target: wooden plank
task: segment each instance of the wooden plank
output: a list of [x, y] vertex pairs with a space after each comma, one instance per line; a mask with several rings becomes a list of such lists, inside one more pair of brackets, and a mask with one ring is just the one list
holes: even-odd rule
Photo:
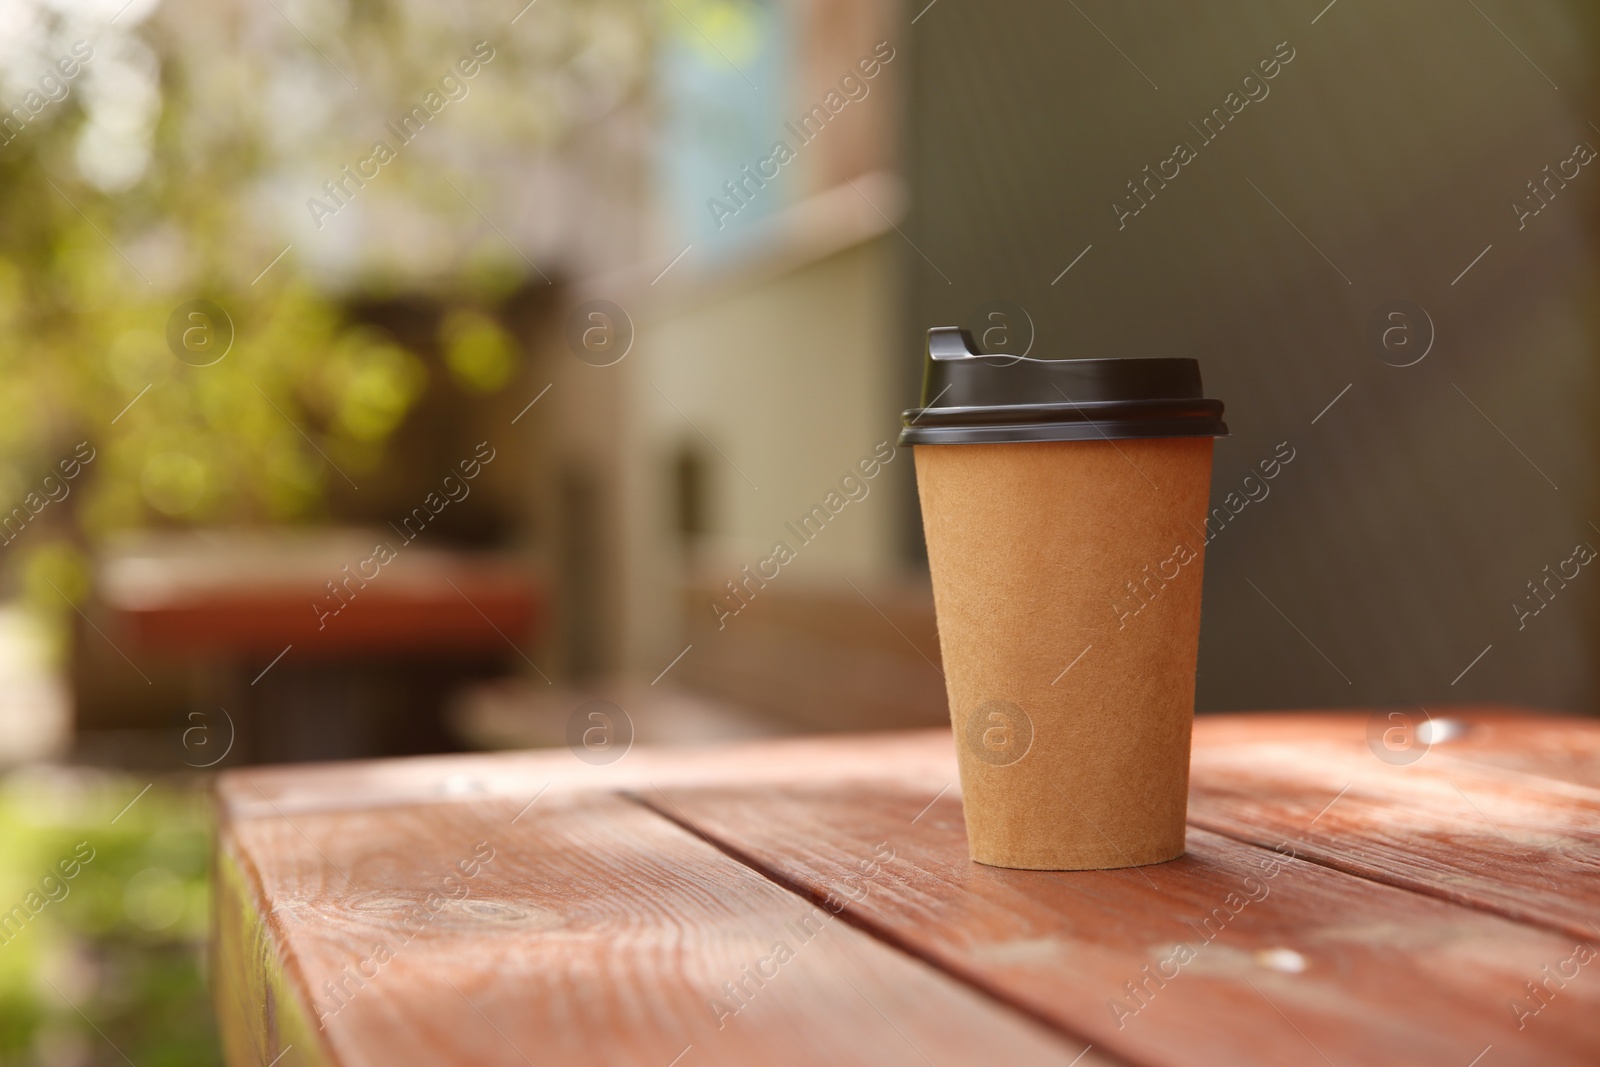
[[320, 763], [258, 768], [219, 776], [216, 796], [224, 812], [239, 818], [441, 802], [470, 804], [496, 797], [523, 803], [547, 788], [553, 795], [570, 792], [638, 789], [683, 782], [772, 784], [813, 781], [821, 777], [846, 781], [884, 777], [941, 788], [958, 778], [949, 729], [852, 736], [848, 739], [813, 737], [675, 748], [633, 747], [609, 763], [587, 764], [565, 748], [523, 752]]
[[1446, 756], [1557, 780], [1600, 790], [1600, 722], [1593, 719], [1529, 718], [1502, 717], [1480, 722], [1468, 722], [1468, 732], [1458, 739], [1435, 746], [1435, 750]]
[[[622, 797], [591, 793], [546, 796], [530, 807], [507, 799], [228, 820], [222, 827], [222, 862], [238, 872], [238, 890], [221, 896], [223, 929], [247, 930], [254, 922], [267, 933], [254, 950], [238, 935], [224, 957], [217, 995], [233, 1064], [258, 1066], [283, 1050], [272, 1032], [290, 1017], [298, 1040], [283, 1061], [361, 1067], [405, 1063], [674, 1065], [735, 1064], [997, 1062], [1064, 1065], [1084, 1049], [914, 958], [892, 950], [724, 855], [654, 812]], [[298, 1002], [288, 1009], [262, 991], [287, 988]]]
[[304, 1001], [295, 990], [281, 965], [271, 928], [271, 908], [257, 908], [250, 867], [232, 848], [222, 847], [213, 861], [213, 922], [210, 948], [214, 1006], [226, 1063], [234, 1066], [272, 1064], [276, 1067], [327, 1067], [329, 1062], [314, 1018], [303, 1010]]
[[[1499, 707], [1432, 710], [1433, 724], [1423, 751], [1428, 759], [1457, 759], [1600, 789], [1600, 719], [1566, 714], [1537, 713], [1522, 709]], [[1383, 748], [1383, 730], [1396, 729], [1391, 741], [1403, 750], [1390, 756], [1405, 757], [1404, 748], [1416, 742], [1416, 725], [1430, 718], [1415, 706], [1359, 712], [1301, 712], [1290, 714], [1249, 714], [1202, 716], [1195, 722], [1195, 747], [1230, 746], [1268, 741], [1291, 743], [1312, 740], [1321, 743], [1344, 741], [1351, 748], [1370, 742]]]
[[[484, 797], [527, 798], [545, 786], [558, 790], [647, 788], [650, 783], [700, 781], [706, 784], [814, 780], [821, 766], [833, 777], [857, 779], [883, 776], [941, 786], [956, 779], [956, 766], [948, 728], [851, 736], [846, 744], [836, 738], [816, 737], [659, 749], [639, 745], [611, 764], [590, 765], [563, 749], [252, 768], [248, 779], [223, 776], [218, 785], [218, 799], [228, 810], [244, 815], [400, 805], [453, 799], [468, 802]], [[1344, 729], [1351, 739], [1364, 735], [1363, 716], [1297, 714], [1285, 715], [1201, 716], [1196, 722], [1197, 747], [1222, 738], [1219, 727], [1240, 733], [1242, 742], [1263, 736], [1263, 731], [1286, 731], [1284, 737], [1325, 737], [1329, 729]], [[1600, 750], [1600, 737], [1585, 743], [1589, 722], [1567, 718], [1518, 716], [1506, 729], [1548, 739], [1522, 757], [1526, 765], [1543, 758], [1548, 768], [1560, 769], [1555, 759], [1537, 753], [1560, 752], [1560, 733], [1572, 723], [1579, 741]], [[1495, 733], [1495, 745], [1511, 744]]]
[[[1464, 747], [1462, 759], [1450, 756], [1451, 744], [1435, 745], [1410, 764], [1395, 764], [1376, 757], [1365, 739], [1367, 715], [1353, 715], [1316, 735], [1307, 724], [1278, 724], [1243, 716], [1197, 724], [1191, 779], [1190, 822], [1240, 839], [1268, 845], [1288, 839], [1307, 857], [1359, 875], [1493, 911], [1585, 939], [1600, 937], [1600, 791], [1562, 780], [1490, 766]], [[1535, 749], [1514, 762], [1531, 769], [1540, 761]], [[1498, 729], [1495, 737], [1514, 746], [1518, 730]]]
[[[1323, 1063], [1385, 1065], [1500, 1063], [1592, 1064], [1600, 1059], [1600, 1034], [1591, 1023], [1600, 1007], [1600, 979], [1572, 960], [1575, 944], [1567, 938], [1440, 900], [1386, 886], [1199, 830], [1190, 830], [1189, 855], [1168, 864], [1120, 871], [1040, 872], [987, 868], [968, 861], [959, 802], [951, 790], [930, 804], [928, 793], [898, 785], [857, 783], [756, 792], [741, 788], [670, 788], [655, 804], [783, 882], [814, 896], [853, 896], [844, 916], [994, 994], [1124, 1057], [1151, 1065]], [[1538, 1008], [1524, 983], [1545, 980], [1545, 966], [1583, 971], [1551, 992], [1543, 1009], [1518, 1019], [1510, 1005]], [[894, 856], [870, 879], [854, 869], [853, 858], [887, 848]], [[1180, 943], [1194, 954], [1181, 964]]]

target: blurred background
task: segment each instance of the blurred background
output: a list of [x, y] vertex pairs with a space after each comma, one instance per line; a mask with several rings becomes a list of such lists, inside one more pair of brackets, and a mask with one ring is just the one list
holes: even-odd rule
[[1150, 4], [854, 0], [341, 0], [8, 0], [0, 9], [0, 967], [0, 1064], [219, 1063], [204, 980], [209, 776], [237, 764], [569, 745], [584, 758], [620, 758], [630, 744], [937, 725], [947, 716], [909, 454], [893, 447], [901, 409], [916, 403], [925, 329], [964, 324], [986, 349], [1051, 357], [1193, 355], [1233, 429], [1216, 453], [1198, 698], [1200, 710], [1509, 703], [1592, 713], [1596, 709], [1595, 446], [1597, 14], [1575, 0]]

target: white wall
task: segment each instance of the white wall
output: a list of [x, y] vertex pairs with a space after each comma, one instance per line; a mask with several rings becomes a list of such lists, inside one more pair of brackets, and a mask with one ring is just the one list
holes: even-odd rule
[[699, 575], [721, 581], [737, 577], [740, 568], [768, 556], [779, 539], [798, 551], [775, 581], [800, 583], [845, 575], [872, 575], [893, 569], [897, 515], [886, 478], [868, 482], [868, 495], [847, 505], [814, 540], [804, 546], [784, 527], [821, 501], [879, 442], [895, 440], [901, 403], [892, 374], [896, 288], [892, 229], [873, 224], [842, 243], [797, 258], [777, 251], [731, 278], [688, 284], [653, 301], [641, 317], [627, 388], [631, 399], [630, 444], [623, 474], [626, 518], [625, 661], [630, 669], [652, 676], [683, 648], [679, 589], [688, 572], [674, 525], [672, 461], [685, 441], [705, 452], [710, 532], [696, 561]]

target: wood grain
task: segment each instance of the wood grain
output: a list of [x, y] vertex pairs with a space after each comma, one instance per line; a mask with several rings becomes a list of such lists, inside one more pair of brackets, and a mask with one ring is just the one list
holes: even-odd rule
[[930, 786], [929, 794], [957, 781], [957, 769], [949, 729], [897, 733], [803, 738], [672, 748], [633, 747], [611, 764], [586, 764], [564, 748], [524, 752], [356, 761], [255, 768], [220, 776], [215, 791], [220, 808], [229, 815], [245, 817], [437, 803], [473, 804], [496, 797], [523, 803], [547, 789], [552, 793], [641, 789], [674, 783], [777, 785], [826, 779], [846, 781], [888, 778]]
[[[853, 896], [846, 918], [1052, 1023], [1136, 1062], [1155, 1065], [1322, 1063], [1376, 1065], [1467, 1064], [1493, 1045], [1483, 1063], [1593, 1064], [1600, 1059], [1600, 1034], [1592, 1024], [1600, 1005], [1600, 964], [1569, 964], [1580, 972], [1519, 1030], [1512, 1002], [1538, 1007], [1523, 985], [1573, 956], [1573, 940], [1436, 899], [1396, 889], [1199, 830], [1191, 830], [1188, 856], [1170, 863], [1130, 871], [1038, 872], [990, 868], [968, 862], [959, 801], [948, 793], [929, 807], [926, 794], [888, 784], [772, 790], [671, 788], [655, 804], [776, 878], [816, 897]], [[851, 862], [882, 843], [895, 851], [876, 877], [864, 877]], [[1192, 961], [1162, 968], [1180, 942], [1195, 950]], [[1282, 863], [1274, 877], [1262, 867]]]
[[[1441, 721], [1446, 738], [1427, 747], [1427, 759], [1462, 760], [1600, 789], [1600, 719], [1564, 714], [1538, 713], [1496, 706], [1433, 710], [1432, 717]], [[1228, 747], [1266, 742], [1289, 743], [1342, 743], [1351, 749], [1367, 744], [1369, 729], [1376, 731], [1400, 721], [1421, 722], [1425, 717], [1418, 707], [1400, 707], [1361, 712], [1300, 712], [1292, 714], [1237, 714], [1198, 717], [1193, 740], [1197, 747]], [[1396, 712], [1406, 719], [1391, 719]]]
[[[1305, 856], [1361, 876], [1483, 908], [1585, 939], [1600, 936], [1600, 790], [1535, 773], [1546, 762], [1557, 764], [1566, 778], [1582, 777], [1567, 760], [1550, 757], [1548, 745], [1522, 751], [1513, 770], [1491, 765], [1483, 749], [1436, 744], [1413, 763], [1399, 765], [1377, 758], [1365, 740], [1367, 715], [1352, 715], [1316, 731], [1313, 724], [1284, 724], [1243, 716], [1203, 722], [1197, 726], [1191, 776], [1190, 822], [1258, 845], [1290, 840]], [[1523, 731], [1501, 723], [1494, 732], [1509, 745]], [[1588, 732], [1574, 723], [1574, 734]]]
[[[1133, 870], [1063, 873], [998, 870], [968, 862], [949, 731], [784, 740], [678, 750], [633, 749], [613, 765], [592, 766], [563, 751], [251, 769], [220, 777], [216, 960], [218, 1008], [231, 1064], [359, 1065], [454, 1062], [671, 1064], [829, 1062], [1036, 1062], [1094, 1064], [1592, 1064], [1600, 1061], [1600, 958], [1574, 959], [1600, 945], [1597, 845], [1600, 817], [1600, 728], [1591, 722], [1486, 709], [1449, 715], [1465, 726], [1404, 767], [1377, 759], [1365, 738], [1372, 712], [1202, 718], [1196, 727], [1189, 855], [1173, 863]], [[708, 1002], [764, 959], [802, 917], [832, 914], [730, 1018]], [[496, 850], [455, 899], [428, 900], [481, 840]], [[374, 953], [420, 905], [429, 918], [375, 967]], [[1268, 862], [1283, 841], [1302, 858]], [[1162, 970], [1183, 942], [1193, 957]]]
[[303, 1009], [304, 999], [294, 985], [295, 975], [284, 970], [270, 928], [271, 905], [259, 906], [250, 863], [225, 843], [213, 858], [213, 923], [210, 947], [212, 971], [215, 976], [213, 1001], [226, 1062], [232, 1066], [274, 1064], [284, 1067], [325, 1067], [329, 1062], [314, 1018]]
[[[1063, 1065], [1085, 1048], [851, 927], [743, 866], [639, 803], [593, 793], [546, 796], [531, 808], [506, 800], [230, 820], [223, 828], [223, 864], [237, 871], [237, 890], [221, 906], [259, 911], [264, 933], [252, 942], [237, 932], [220, 963], [218, 995], [232, 1063], [265, 1063], [280, 1052], [286, 1016], [299, 1039], [281, 1062], [383, 1067], [406, 1063], [683, 1065], [764, 1063], [924, 1064], [979, 1061]], [[299, 998], [292, 1011], [274, 1003], [269, 1022], [260, 1022], [265, 989], [288, 988]], [[723, 983], [744, 983], [741, 997]], [[1081, 1064], [1109, 1062], [1090, 1054]]]
[[[925, 730], [814, 737], [657, 749], [639, 745], [611, 765], [586, 765], [564, 749], [252, 768], [245, 776], [223, 775], [216, 792], [223, 810], [243, 816], [388, 806], [434, 802], [471, 802], [490, 797], [525, 800], [546, 786], [559, 791], [645, 788], [650, 782], [753, 783], [815, 780], [820, 773], [849, 781], [887, 776], [941, 787], [956, 780], [956, 762], [948, 728]], [[1460, 746], [1434, 746], [1429, 761], [1453, 750], [1475, 761], [1583, 784], [1590, 777], [1600, 782], [1600, 721], [1572, 717], [1463, 712], [1454, 716], [1475, 728]], [[1363, 750], [1367, 712], [1201, 716], [1195, 723], [1195, 749], [1279, 739], [1285, 744], [1339, 737], [1355, 751]]]

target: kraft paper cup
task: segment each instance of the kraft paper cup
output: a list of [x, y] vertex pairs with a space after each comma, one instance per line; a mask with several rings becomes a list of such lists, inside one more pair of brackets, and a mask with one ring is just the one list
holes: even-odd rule
[[1203, 398], [1194, 360], [1043, 360], [977, 356], [959, 330], [932, 330], [924, 395], [935, 401], [906, 413], [902, 442], [913, 445], [946, 682], [957, 746], [970, 855], [977, 862], [1012, 868], [1067, 870], [1123, 867], [1167, 861], [1183, 853], [1206, 513], [1214, 437], [1226, 433], [1220, 402]]

